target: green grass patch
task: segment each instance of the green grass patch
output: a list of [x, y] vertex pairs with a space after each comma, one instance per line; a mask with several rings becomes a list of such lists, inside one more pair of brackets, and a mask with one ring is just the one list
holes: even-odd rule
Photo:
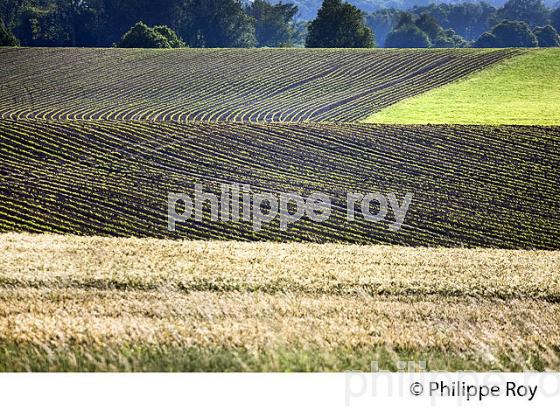
[[530, 51], [520, 56], [505, 60], [488, 69], [477, 72], [466, 78], [402, 101], [369, 117], [365, 122], [372, 123], [399, 124], [459, 124], [560, 125], [560, 82], [558, 78], [560, 71], [560, 49], [541, 49]]
[[0, 372], [326, 372], [361, 371], [367, 372], [376, 369], [383, 371], [397, 371], [402, 370], [400, 363], [414, 364], [415, 370], [440, 371], [520, 371], [528, 369], [541, 371], [545, 369], [539, 355], [533, 352], [519, 355], [513, 361], [511, 355], [505, 354], [491, 362], [484, 362], [477, 358], [435, 350], [429, 350], [425, 352], [402, 350], [389, 350], [383, 346], [355, 349], [343, 347], [328, 349], [315, 346], [299, 347], [279, 347], [265, 351], [253, 351], [242, 348], [223, 348], [209, 349], [194, 347], [175, 347], [151, 345], [132, 345], [100, 349], [78, 344], [55, 348], [30, 344], [16, 344], [12, 342], [0, 342]]

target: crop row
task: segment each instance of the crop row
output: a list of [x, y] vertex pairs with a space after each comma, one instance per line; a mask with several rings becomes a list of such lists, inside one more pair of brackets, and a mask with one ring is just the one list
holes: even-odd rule
[[231, 50], [123, 50], [83, 49], [2, 49], [0, 56], [0, 118], [18, 119], [139, 120], [186, 122], [292, 122], [315, 121], [356, 121], [401, 100], [453, 81], [520, 52], [515, 50]]
[[[409, 245], [484, 246], [490, 247], [560, 249], [560, 214], [556, 203], [560, 193], [560, 150], [557, 143], [560, 137], [560, 127], [396, 126], [313, 124], [192, 124], [105, 121], [69, 122], [3, 119], [0, 123], [0, 231], [54, 232], [96, 235], [258, 240], [334, 241], [360, 243], [391, 243]], [[193, 193], [194, 183], [203, 183], [205, 191], [219, 193], [220, 183], [250, 184], [254, 192], [288, 193], [294, 191], [306, 196], [313, 192], [326, 193], [333, 201], [333, 214], [327, 222], [316, 223], [304, 218], [286, 231], [280, 231], [277, 220], [256, 233], [249, 222], [212, 222], [207, 214], [202, 222], [178, 224], [176, 232], [167, 232], [167, 197], [169, 192]], [[368, 193], [378, 191], [385, 193], [395, 192], [400, 201], [409, 192], [415, 195], [402, 228], [399, 232], [389, 231], [387, 223], [372, 223], [359, 218], [352, 222], [346, 221], [346, 195], [350, 192]]]

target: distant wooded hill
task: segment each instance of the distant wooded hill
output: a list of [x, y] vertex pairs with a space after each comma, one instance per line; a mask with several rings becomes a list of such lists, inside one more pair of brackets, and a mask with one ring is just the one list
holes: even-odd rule
[[[431, 4], [436, 4], [445, 3], [449, 4], [470, 3], [477, 3], [481, 1], [477, 0], [444, 0], [446, 1], [436, 0], [346, 0], [350, 3], [356, 6], [365, 12], [370, 13], [385, 8], [393, 8], [405, 10], [418, 6], [427, 6]], [[322, 0], [281, 0], [284, 3], [292, 3], [298, 5], [298, 11], [297, 19], [308, 20], [314, 19], [322, 3]], [[484, 0], [484, 2], [496, 7], [500, 7], [504, 5], [507, 0]], [[544, 0], [545, 5], [549, 7], [555, 8], [560, 5], [560, 1], [556, 0]], [[274, 0], [271, 3], [279, 3], [280, 0]]]

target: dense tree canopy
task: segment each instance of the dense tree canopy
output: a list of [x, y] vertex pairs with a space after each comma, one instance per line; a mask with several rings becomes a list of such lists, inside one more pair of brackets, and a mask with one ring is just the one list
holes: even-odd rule
[[[422, 8], [433, 5], [439, 6], [443, 3], [450, 7], [466, 5], [467, 6], [480, 4], [481, 0], [387, 0], [349, 0], [347, 1], [366, 13], [374, 13], [380, 10], [393, 8], [401, 10], [412, 11], [417, 7]], [[311, 20], [315, 17], [317, 12], [321, 5], [322, 0], [289, 0], [299, 7], [298, 19]], [[494, 8], [498, 8], [503, 6], [505, 0], [483, 0], [486, 6]], [[543, 0], [548, 7], [557, 7], [558, 0]], [[466, 38], [463, 32], [457, 31], [461, 35]], [[484, 30], [475, 35], [477, 38]]]
[[468, 40], [474, 40], [479, 37], [482, 33], [491, 29], [492, 25], [490, 21], [496, 12], [496, 8], [484, 2], [476, 2], [474, 3], [467, 3], [447, 4], [443, 3], [437, 4], [433, 3], [425, 7], [416, 7], [411, 10], [412, 14], [420, 15], [423, 13], [427, 13], [433, 16], [444, 29], [453, 29], [457, 34]]
[[429, 47], [448, 48], [466, 47], [468, 44], [462, 37], [456, 34], [454, 30], [450, 29], [444, 30], [435, 18], [431, 14], [423, 13], [419, 16], [406, 12], [402, 12], [399, 17], [394, 30], [389, 34], [385, 43], [385, 47], [398, 47], [421, 48]]
[[0, 16], [17, 37], [21, 38], [23, 45], [34, 46], [102, 46], [107, 47], [118, 41], [128, 29], [140, 20], [150, 26], [168, 26], [196, 47], [250, 47], [255, 45], [255, 33], [254, 21], [245, 11], [241, 0], [2, 0], [0, 6]]
[[497, 39], [499, 47], [534, 47], [538, 46], [538, 42], [534, 34], [532, 33], [528, 24], [524, 22], [516, 21], [506, 21], [508, 20], [502, 22], [494, 28], [492, 32]]
[[485, 32], [474, 42], [473, 47], [478, 48], [493, 48], [497, 47], [498, 42], [495, 36], [490, 32]]
[[315, 48], [323, 47], [344, 48], [368, 48], [374, 46], [373, 32], [364, 24], [364, 15], [359, 9], [341, 0], [324, 0], [323, 4], [319, 10], [317, 18], [311, 22], [308, 28], [308, 35], [306, 41], [306, 47]]
[[461, 48], [468, 47], [469, 43], [464, 38], [459, 35], [452, 29], [447, 29], [442, 32], [432, 40], [432, 47], [437, 48]]
[[551, 25], [548, 25], [544, 27], [537, 27], [533, 32], [537, 38], [539, 47], [560, 47], [560, 37], [558, 33]]
[[178, 32], [191, 47], [254, 47], [256, 43], [255, 30], [253, 19], [247, 15], [240, 0], [188, 0], [189, 4], [180, 20]]
[[154, 32], [161, 35], [166, 39], [168, 43], [171, 48], [181, 48], [187, 46], [182, 39], [178, 36], [176, 32], [169, 27], [165, 25], [159, 25], [153, 27]]
[[149, 24], [166, 23], [170, 18], [173, 0], [57, 0], [2, 0], [6, 2], [0, 8], [0, 15], [14, 32], [22, 41], [23, 46], [110, 46], [115, 42], [133, 25], [138, 21], [144, 21]]
[[2, 20], [0, 20], [0, 46], [11, 46], [9, 47], [17, 46], [19, 43], [15, 36], [6, 28]]
[[444, 31], [437, 21], [433, 16], [427, 13], [423, 13], [415, 20], [414, 24], [421, 30], [427, 34], [430, 39], [434, 39]]
[[255, 19], [255, 33], [258, 46], [279, 47], [291, 46], [294, 41], [295, 32], [294, 25], [294, 17], [298, 10], [296, 5], [279, 3], [274, 5], [262, 0], [254, 0], [247, 8], [248, 14]]
[[[138, 22], [142, 21], [153, 30], [152, 36], [159, 34], [166, 38], [172, 33], [177, 33], [177, 38], [168, 41], [172, 47], [180, 46], [182, 38], [192, 47], [280, 47], [306, 44], [310, 47], [372, 47], [376, 38], [380, 45], [385, 45], [387, 36], [394, 30], [391, 42], [422, 44], [424, 36], [408, 25], [414, 26], [427, 36], [430, 47], [464, 47], [503, 21], [519, 21], [527, 23], [544, 45], [553, 43], [555, 38], [550, 29], [543, 30], [547, 23], [560, 32], [560, 9], [548, 10], [545, 5], [558, 7], [553, 0], [509, 0], [497, 9], [504, 0], [488, 0], [466, 3], [462, 0], [449, 0], [450, 4], [440, 3], [436, 4], [430, 0], [309, 0], [245, 0], [0, 0], [0, 19], [4, 24], [1, 33], [3, 42], [12, 44], [15, 36], [23, 46], [47, 46], [109, 47], [118, 42]], [[501, 44], [525, 44], [533, 42], [509, 42], [497, 36], [484, 35], [475, 45], [488, 44], [496, 39], [495, 47]], [[297, 16], [305, 15], [318, 8], [320, 14], [311, 23], [297, 20]], [[400, 8], [409, 8], [408, 16], [410, 21], [403, 23]], [[364, 17], [362, 11], [369, 13]]]
[[[142, 21], [150, 26], [166, 24], [176, 30], [181, 11], [181, 7], [186, 4], [184, 0], [93, 0], [98, 5], [94, 8], [99, 11], [101, 18], [101, 22], [99, 28], [101, 31], [101, 42], [115, 43], [126, 31], [138, 21]], [[86, 0], [90, 5], [92, 0], [91, 0]]]
[[388, 34], [385, 44], [385, 47], [392, 48], [426, 48], [431, 46], [430, 40], [427, 34], [421, 30], [416, 25], [408, 24], [400, 27]]
[[537, 38], [533, 33], [527, 23], [518, 21], [511, 21], [505, 20], [493, 28], [492, 33], [485, 33], [475, 42], [474, 46], [482, 48], [487, 47], [495, 48], [496, 47], [538, 47], [538, 42]]
[[[434, 47], [464, 47], [469, 45], [468, 41], [474, 41], [483, 33], [493, 27], [492, 21], [495, 21], [496, 8], [484, 2], [475, 3], [439, 4], [432, 3], [428, 6], [414, 7], [408, 13], [411, 19], [409, 23], [425, 14], [432, 16], [444, 32], [432, 37]], [[376, 11], [366, 16], [366, 23], [374, 32], [379, 45], [384, 46], [387, 35], [398, 26], [402, 18], [401, 11], [393, 8], [389, 8]], [[434, 23], [426, 21], [425, 23]]]
[[137, 22], [128, 32], [124, 34], [121, 40], [115, 44], [116, 47], [125, 48], [176, 48], [185, 47], [185, 43], [181, 40], [173, 30], [166, 26], [156, 26], [152, 29], [142, 22]]
[[142, 22], [139, 22], [128, 31], [124, 34], [122, 38], [115, 46], [122, 48], [171, 48], [166, 38], [152, 29]]
[[542, 0], [508, 0], [501, 9], [498, 10], [497, 15], [498, 20], [522, 21], [527, 23], [530, 27], [540, 26], [544, 25], [547, 21], [549, 17], [549, 11], [544, 4]]

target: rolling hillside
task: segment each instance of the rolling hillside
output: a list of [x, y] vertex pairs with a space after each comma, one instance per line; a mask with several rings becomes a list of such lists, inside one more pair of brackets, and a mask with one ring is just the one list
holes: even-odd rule
[[302, 50], [295, 49], [175, 50], [76, 49], [0, 49], [0, 118], [23, 119], [77, 119], [173, 121], [177, 122], [204, 121], [252, 122], [353, 121], [361, 119], [400, 100], [450, 82], [519, 53], [515, 50]]

